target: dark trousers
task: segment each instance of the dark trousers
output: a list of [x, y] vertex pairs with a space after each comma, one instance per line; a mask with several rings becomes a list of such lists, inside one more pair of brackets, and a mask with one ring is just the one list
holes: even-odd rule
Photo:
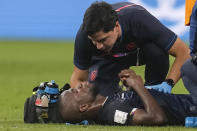
[[139, 65], [145, 65], [145, 85], [153, 85], [158, 84], [164, 81], [168, 72], [169, 66], [169, 57], [168, 53], [164, 51], [154, 44], [153, 43], [149, 43], [140, 48], [139, 52], [134, 52], [126, 56], [115, 58], [111, 56], [105, 57], [100, 57], [96, 56], [92, 57], [92, 65], [89, 70], [89, 81], [95, 83], [99, 86], [101, 96], [102, 95], [107, 96], [115, 93], [120, 91], [121, 90], [118, 85], [120, 80], [118, 76], [118, 74], [121, 70], [130, 68], [130, 66], [136, 66], [137, 61], [139, 60]]
[[184, 84], [184, 85], [191, 95], [191, 96], [195, 97], [197, 103], [197, 66], [192, 63], [191, 60], [192, 59], [190, 59], [186, 61], [183, 65], [181, 69], [181, 77]]
[[[184, 85], [187, 89], [193, 98], [195, 98], [196, 103], [197, 101], [197, 66], [192, 63], [191, 60], [192, 59], [188, 59], [183, 65], [181, 69], [181, 77], [183, 81]], [[190, 35], [189, 40], [190, 38], [190, 44], [191, 56], [194, 56], [195, 53], [197, 53], [197, 0], [195, 4], [196, 5], [194, 5], [190, 19]]]

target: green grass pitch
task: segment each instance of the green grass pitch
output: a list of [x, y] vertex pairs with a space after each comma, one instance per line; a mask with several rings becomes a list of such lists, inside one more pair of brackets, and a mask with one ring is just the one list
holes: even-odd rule
[[[35, 42], [25, 41], [1, 41], [0, 44], [0, 131], [11, 131], [9, 130], [18, 131], [64, 131], [89, 131], [93, 130], [102, 131], [112, 130], [119, 131], [150, 131], [155, 130], [159, 131], [190, 130], [196, 130], [191, 128], [186, 128], [181, 126], [171, 127], [173, 126], [163, 127], [144, 127], [136, 126], [132, 127], [108, 126], [77, 126], [61, 124], [23, 124], [23, 107], [25, 99], [32, 94], [33, 87], [38, 86], [40, 82], [49, 81], [53, 79], [58, 83], [61, 88], [65, 82], [69, 82], [70, 76], [72, 72], [73, 68], [73, 42], [41, 42], [33, 41]], [[187, 93], [183, 86], [181, 80], [173, 89], [173, 93]], [[137, 73], [143, 76], [144, 66], [140, 67], [132, 67]]]

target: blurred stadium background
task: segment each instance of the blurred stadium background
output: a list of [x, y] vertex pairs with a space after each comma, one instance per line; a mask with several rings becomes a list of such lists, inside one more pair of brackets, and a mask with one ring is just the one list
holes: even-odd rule
[[[86, 9], [94, 0], [55, 0], [57, 1], [51, 0], [0, 0], [0, 39], [14, 39], [47, 40], [51, 39], [58, 40], [73, 40], [80, 25], [82, 21], [84, 13]], [[188, 37], [188, 29], [184, 25], [185, 0], [104, 0], [107, 2], [112, 3], [122, 1], [129, 1], [138, 4], [142, 5], [154, 15], [161, 20], [162, 23], [166, 25], [179, 35], [183, 40], [187, 41]]]
[[[83, 130], [88, 131], [95, 130], [130, 130], [128, 131], [143, 130], [149, 131], [157, 130], [161, 131], [168, 130], [186, 130], [185, 128], [179, 127], [159, 127], [155, 128], [149, 127], [110, 127], [94, 126], [86, 127], [74, 126], [56, 125], [58, 124], [50, 125], [32, 125], [23, 123], [23, 105], [26, 98], [32, 94], [33, 87], [38, 86], [40, 82], [49, 81], [53, 79], [58, 83], [60, 87], [69, 81], [73, 66], [72, 62], [74, 42], [75, 35], [81, 23], [82, 23], [83, 15], [87, 7], [94, 1], [92, 0], [18, 0], [0, 0], [0, 130], [4, 131], [12, 130], [17, 131], [26, 130], [30, 131], [39, 130], [45, 131], [56, 130], [67, 130], [71, 131], [78, 130]], [[188, 28], [184, 26], [184, 16], [185, 0], [106, 0], [106, 2], [112, 3], [122, 1], [129, 1], [134, 2], [143, 6], [161, 20], [161, 22], [170, 28], [180, 36], [184, 41], [188, 42]], [[173, 88], [173, 93], [187, 93], [181, 81]], [[136, 72], [142, 76], [144, 75], [144, 67], [132, 67]], [[173, 59], [171, 56], [171, 62]]]

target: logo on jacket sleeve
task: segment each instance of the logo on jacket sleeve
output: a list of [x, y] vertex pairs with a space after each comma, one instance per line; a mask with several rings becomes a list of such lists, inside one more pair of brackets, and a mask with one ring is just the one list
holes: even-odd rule
[[135, 49], [136, 48], [136, 44], [133, 42], [131, 42], [126, 45], [126, 49], [130, 51], [131, 50]]
[[97, 74], [97, 70], [93, 70], [92, 72], [91, 70], [90, 77], [90, 81], [94, 81], [96, 78]]

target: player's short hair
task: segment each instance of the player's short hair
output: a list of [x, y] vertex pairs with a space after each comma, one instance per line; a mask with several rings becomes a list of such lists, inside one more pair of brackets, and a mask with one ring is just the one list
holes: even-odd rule
[[118, 19], [117, 12], [113, 9], [111, 5], [105, 2], [94, 2], [86, 11], [84, 16], [83, 21], [82, 29], [86, 31], [88, 35], [92, 36], [93, 35], [97, 32], [101, 31], [105, 32], [105, 33], [113, 30], [115, 26], [116, 22]]
[[37, 107], [35, 104], [37, 96], [36, 95], [32, 95], [32, 96], [27, 98], [24, 105], [24, 122], [27, 123], [62, 123], [64, 122], [59, 112], [59, 108], [58, 104], [59, 102], [52, 104], [48, 105], [50, 106], [46, 108], [42, 107]]
[[24, 105], [24, 122], [27, 123], [38, 123], [38, 120], [36, 116], [36, 106], [35, 108], [36, 95], [32, 95], [32, 96], [27, 98]]
[[58, 86], [53, 79], [51, 82], [41, 82], [41, 84], [40, 85], [33, 88], [33, 94], [32, 96], [27, 98], [24, 104], [24, 122], [27, 123], [61, 123], [65, 122], [61, 116], [60, 111], [59, 112], [60, 108], [59, 106], [60, 100], [61, 102], [59, 95], [60, 97], [61, 93], [70, 88], [70, 85], [67, 83], [59, 90]]

